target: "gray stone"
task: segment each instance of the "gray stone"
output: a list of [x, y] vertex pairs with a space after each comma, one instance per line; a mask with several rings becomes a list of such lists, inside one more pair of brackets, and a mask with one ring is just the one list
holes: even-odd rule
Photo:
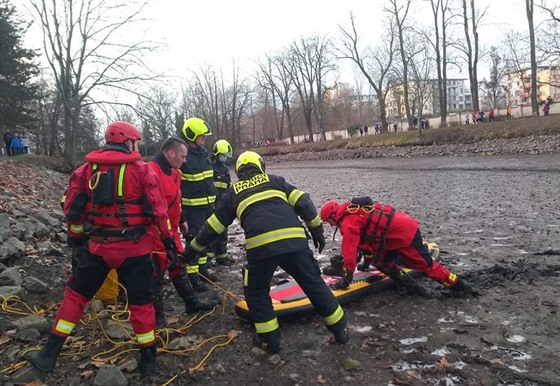
[[121, 322], [123, 321], [118, 322], [111, 319], [108, 319], [106, 323], [105, 331], [108, 336], [112, 339], [117, 340], [125, 340], [129, 339], [129, 335], [133, 335], [133, 331], [131, 326], [129, 322]]
[[9, 267], [11, 268], [7, 268], [0, 273], [0, 286], [21, 286], [23, 282], [22, 278], [16, 267]]
[[24, 342], [34, 342], [39, 340], [41, 336], [40, 332], [36, 329], [34, 328], [30, 328], [18, 332], [14, 335], [15, 339]]
[[98, 386], [126, 386], [128, 383], [127, 379], [117, 367], [113, 365], [105, 365], [101, 366], [95, 378], [93, 385]]
[[1, 227], [0, 225], [0, 238], [1, 236], [3, 240], [7, 240], [11, 235], [12, 237], [12, 232], [10, 228], [8, 227]]
[[40, 209], [34, 216], [35, 218], [45, 225], [55, 227], [59, 226], [60, 220], [57, 219], [51, 216], [47, 210], [43, 209]]
[[45, 294], [48, 290], [48, 285], [44, 282], [35, 277], [31, 276], [30, 276], [23, 279], [23, 285], [26, 290], [30, 293]]
[[23, 212], [19, 210], [15, 209], [13, 209], [12, 212], [13, 217], [16, 219], [27, 218], [28, 216]]
[[31, 382], [36, 379], [40, 379], [44, 375], [41, 371], [36, 369], [32, 366], [28, 364], [28, 365], [20, 369], [14, 374], [12, 378], [12, 382], [16, 385], [26, 384]]
[[4, 264], [0, 263], [0, 272], [4, 271], [6, 268], [7, 268]]
[[1, 287], [0, 288], [0, 296], [6, 297], [15, 296], [20, 297], [20, 298], [24, 296], [25, 292], [24, 288], [20, 286], [3, 286]]
[[47, 321], [45, 317], [37, 315], [32, 315], [17, 319], [11, 322], [11, 326], [21, 331], [32, 328], [37, 329], [41, 333], [45, 333], [49, 332], [51, 326], [49, 322]]
[[63, 211], [59, 209], [53, 209], [52, 212], [53, 217], [61, 221], [65, 221], [65, 215]]
[[35, 230], [33, 234], [35, 237], [40, 238], [50, 237], [52, 232], [53, 231], [44, 224], [39, 222], [40, 223], [35, 224]]
[[134, 358], [130, 360], [119, 366], [118, 365], [119, 370], [127, 372], [134, 372], [138, 367], [138, 362], [136, 358]]
[[5, 213], [0, 213], [0, 228], [10, 228], [11, 220], [9, 215]]

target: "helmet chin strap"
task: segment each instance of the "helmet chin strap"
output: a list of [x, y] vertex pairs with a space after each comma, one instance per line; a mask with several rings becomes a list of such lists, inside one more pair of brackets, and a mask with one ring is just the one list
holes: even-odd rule
[[339, 230], [339, 227], [338, 222], [333, 233], [333, 242], [335, 241], [335, 237], [338, 230]]

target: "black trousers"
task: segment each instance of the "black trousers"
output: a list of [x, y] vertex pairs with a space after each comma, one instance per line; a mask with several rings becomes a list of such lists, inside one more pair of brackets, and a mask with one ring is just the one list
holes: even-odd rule
[[[244, 268], [244, 293], [253, 323], [267, 322], [275, 318], [275, 314], [269, 294], [271, 280], [276, 268], [280, 267], [295, 279], [310, 300], [317, 313], [324, 318], [333, 314], [340, 305], [321, 277], [319, 265], [310, 249], [284, 254], [256, 261], [249, 261]], [[276, 331], [274, 338], [280, 339], [279, 331]]]
[[[153, 268], [149, 255], [127, 258], [117, 270], [120, 283], [126, 288], [129, 304], [136, 305], [143, 305], [152, 303], [154, 295]], [[70, 280], [68, 286], [81, 295], [89, 299], [93, 297], [100, 288], [109, 272], [110, 268], [105, 262], [102, 257], [90, 253], [86, 250], [81, 258], [77, 260], [77, 265], [73, 270], [73, 276]]]

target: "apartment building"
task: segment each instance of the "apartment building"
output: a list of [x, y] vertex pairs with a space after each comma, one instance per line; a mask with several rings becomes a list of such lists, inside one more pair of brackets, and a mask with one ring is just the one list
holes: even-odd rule
[[[527, 68], [519, 71], [514, 71], [506, 74], [506, 84], [507, 96], [509, 104], [513, 106], [531, 106], [531, 92], [532, 84], [531, 69]], [[556, 102], [560, 100], [560, 69], [555, 65], [553, 66], [541, 66], [537, 67], [537, 100], [542, 103], [549, 98]]]

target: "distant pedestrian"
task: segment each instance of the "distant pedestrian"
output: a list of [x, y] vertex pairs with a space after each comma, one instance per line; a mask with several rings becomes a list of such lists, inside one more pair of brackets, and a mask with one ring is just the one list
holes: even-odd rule
[[545, 102], [543, 106], [543, 107], [542, 111], [543, 109], [544, 116], [548, 116], [549, 114], [549, 110], [550, 106], [549, 106], [548, 102]]
[[465, 125], [469, 125], [470, 123], [470, 115], [468, 112], [465, 116]]
[[398, 128], [398, 127], [397, 123], [394, 123], [393, 126], [395, 134], [396, 133]]
[[24, 134], [21, 139], [22, 143], [23, 150], [23, 154], [29, 154], [29, 141], [26, 135]]
[[489, 120], [487, 121], [492, 122], [494, 121], [494, 109], [492, 108], [490, 108], [488, 115]]
[[12, 156], [11, 145], [13, 137], [11, 133], [8, 130], [6, 133], [5, 131], [3, 138], [5, 146], [7, 156]]
[[363, 129], [364, 131], [364, 135], [368, 135], [368, 127], [366, 124]]
[[508, 120], [512, 119], [512, 109], [511, 105], [508, 105], [506, 112], [506, 119]]
[[12, 153], [12, 155], [19, 155], [23, 153], [23, 147], [21, 139], [19, 135], [17, 134], [16, 133], [12, 139], [11, 147]]

